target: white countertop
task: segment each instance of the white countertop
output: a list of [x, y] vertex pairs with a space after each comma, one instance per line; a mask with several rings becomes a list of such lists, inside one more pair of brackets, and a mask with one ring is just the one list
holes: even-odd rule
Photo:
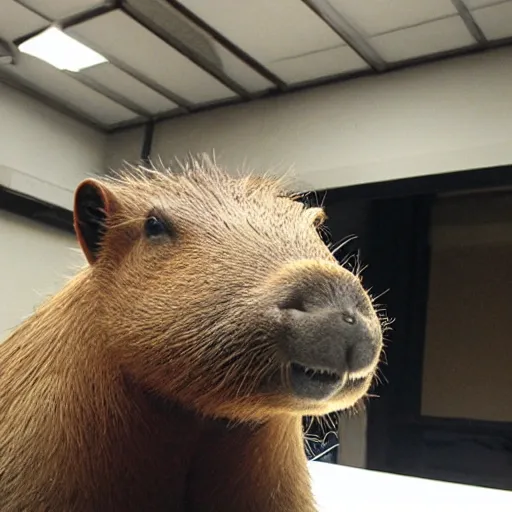
[[377, 472], [318, 462], [309, 462], [313, 483], [313, 489], [319, 508], [319, 512], [371, 511], [378, 512], [392, 512], [457, 511], [512, 512], [512, 492], [462, 485]]

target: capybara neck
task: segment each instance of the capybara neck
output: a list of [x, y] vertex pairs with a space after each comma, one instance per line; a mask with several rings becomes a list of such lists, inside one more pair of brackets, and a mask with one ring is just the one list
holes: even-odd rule
[[[90, 278], [90, 270], [85, 270], [27, 320], [5, 341], [0, 354], [0, 412], [0, 509], [5, 512], [30, 511], [132, 511], [148, 510], [173, 512], [198, 511], [255, 511], [281, 512], [288, 510], [313, 511], [302, 445], [301, 423], [298, 416], [288, 415], [276, 416], [266, 421], [243, 424], [197, 414], [137, 385], [116, 362], [109, 350], [109, 339], [102, 323], [102, 301]], [[18, 467], [17, 471], [3, 472], [7, 466]], [[278, 495], [294, 489], [290, 497]], [[302, 504], [300, 509], [293, 508], [298, 501]]]

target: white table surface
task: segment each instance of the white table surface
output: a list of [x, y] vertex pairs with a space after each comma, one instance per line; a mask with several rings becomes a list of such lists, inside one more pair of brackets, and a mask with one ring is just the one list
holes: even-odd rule
[[309, 462], [313, 485], [313, 490], [320, 512], [368, 511], [377, 512], [392, 512], [457, 511], [512, 512], [512, 492], [462, 485], [377, 472], [318, 462]]

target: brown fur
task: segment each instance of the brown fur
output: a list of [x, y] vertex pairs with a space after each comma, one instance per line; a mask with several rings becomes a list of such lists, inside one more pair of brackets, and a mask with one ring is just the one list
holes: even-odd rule
[[[315, 225], [323, 212], [306, 208], [284, 196], [276, 182], [251, 178], [231, 179], [207, 161], [191, 163], [192, 168], [178, 175], [134, 170], [116, 179], [90, 183], [103, 192], [106, 203], [106, 231], [97, 260], [84, 249], [91, 263], [0, 345], [0, 509], [4, 512], [33, 511], [134, 511], [313, 512], [314, 508], [302, 440], [301, 414], [321, 414], [350, 406], [366, 392], [372, 376], [368, 376], [365, 387], [325, 403], [302, 402], [285, 393], [273, 392], [262, 385], [273, 375], [282, 375], [285, 365], [275, 344], [275, 325], [264, 314], [297, 269], [340, 272], [327, 248], [319, 238]], [[168, 240], [150, 244], [143, 236], [144, 219], [152, 209], [168, 218], [176, 234]], [[346, 272], [348, 281], [357, 278]]]

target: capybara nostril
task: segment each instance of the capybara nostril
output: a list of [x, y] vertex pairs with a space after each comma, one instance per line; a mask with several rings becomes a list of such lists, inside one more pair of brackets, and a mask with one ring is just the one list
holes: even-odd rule
[[345, 322], [352, 325], [356, 323], [356, 319], [354, 315], [350, 313], [346, 312], [344, 312], [343, 314], [342, 312], [342, 317]]
[[307, 266], [301, 271], [296, 268], [291, 270], [294, 282], [288, 288], [286, 298], [279, 300], [279, 321], [285, 333], [280, 341], [285, 357], [290, 365], [290, 380], [293, 393], [299, 397], [317, 400], [326, 399], [341, 391], [348, 381], [366, 377], [375, 371], [381, 347], [381, 332], [380, 323], [372, 308], [365, 306], [369, 300], [360, 283], [340, 267], [335, 270], [330, 262], [324, 267], [318, 264], [314, 270]]

